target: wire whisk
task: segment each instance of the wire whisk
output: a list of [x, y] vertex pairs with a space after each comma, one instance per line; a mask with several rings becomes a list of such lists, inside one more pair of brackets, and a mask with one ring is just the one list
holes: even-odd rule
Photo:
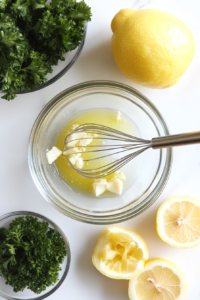
[[[106, 126], [93, 123], [86, 123], [75, 128], [71, 133], [67, 135], [65, 139], [63, 152], [66, 156], [71, 167], [73, 168], [81, 175], [88, 178], [102, 178], [111, 174], [117, 171], [139, 155], [150, 148], [157, 149], [200, 143], [200, 132], [189, 133], [160, 137], [147, 140], [136, 137]], [[72, 163], [71, 159], [74, 155], [78, 155], [75, 157], [82, 157], [84, 168], [81, 168]], [[89, 165], [93, 162], [92, 166]]]

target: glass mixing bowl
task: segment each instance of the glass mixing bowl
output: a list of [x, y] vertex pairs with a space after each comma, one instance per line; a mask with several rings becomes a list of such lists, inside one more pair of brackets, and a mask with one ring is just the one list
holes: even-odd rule
[[53, 222], [49, 219], [42, 215], [38, 214], [34, 212], [24, 211], [16, 211], [0, 216], [0, 227], [10, 228], [9, 227], [9, 225], [15, 218], [29, 215], [38, 218], [39, 221], [43, 221], [48, 222], [49, 226], [50, 227], [58, 231], [62, 237], [65, 243], [67, 254], [63, 262], [60, 266], [61, 266], [61, 271], [59, 271], [59, 280], [52, 286], [46, 288], [46, 290], [39, 294], [36, 294], [28, 289], [24, 289], [24, 291], [15, 293], [10, 285], [6, 285], [3, 277], [0, 277], [0, 296], [1, 296], [6, 299], [11, 300], [41, 300], [49, 296], [55, 292], [58, 289], [65, 279], [68, 273], [71, 259], [71, 255], [69, 243], [65, 235], [59, 227]]
[[158, 198], [165, 186], [169, 177], [172, 160], [172, 153], [170, 148], [159, 150], [150, 149], [146, 151], [134, 160], [135, 167], [129, 171], [132, 181], [132, 185], [119, 196], [96, 198], [74, 191], [60, 178], [54, 165], [48, 165], [46, 157], [46, 150], [51, 148], [55, 145], [55, 141], [59, 132], [71, 117], [85, 110], [103, 108], [118, 110], [125, 114], [134, 121], [140, 132], [141, 137], [145, 139], [151, 139], [154, 137], [169, 135], [168, 129], [161, 115], [152, 103], [138, 91], [126, 85], [120, 83], [108, 81], [89, 81], [71, 87], [65, 90], [53, 98], [43, 109], [37, 118], [33, 126], [30, 136], [28, 151], [28, 161], [31, 174], [34, 181], [37, 187], [45, 199], [55, 208], [64, 214], [76, 220], [94, 224], [111, 224], [123, 221], [132, 218], [148, 208]]

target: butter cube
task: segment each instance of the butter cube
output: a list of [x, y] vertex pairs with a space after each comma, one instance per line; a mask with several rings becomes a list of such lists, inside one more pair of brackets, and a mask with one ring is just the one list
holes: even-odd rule
[[123, 186], [123, 181], [117, 178], [116, 178], [112, 179], [112, 180], [108, 182], [107, 186], [107, 190], [111, 192], [112, 193], [114, 193], [120, 195], [122, 194]]
[[58, 148], [54, 146], [55, 147], [51, 147], [53, 148], [47, 152], [46, 155], [47, 159], [49, 164], [52, 164], [62, 153], [62, 151], [58, 149]]
[[101, 179], [99, 180], [95, 180], [94, 184], [93, 182], [93, 187], [95, 194], [96, 197], [100, 196], [102, 194], [106, 191], [107, 187], [107, 180], [105, 179]]

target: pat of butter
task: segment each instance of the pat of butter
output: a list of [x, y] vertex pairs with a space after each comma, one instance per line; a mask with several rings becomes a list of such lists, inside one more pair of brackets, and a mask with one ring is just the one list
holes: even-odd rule
[[122, 194], [123, 186], [123, 184], [122, 180], [118, 179], [119, 178], [116, 178], [112, 179], [112, 180], [108, 182], [107, 186], [107, 190], [111, 192], [112, 193], [114, 193], [120, 195]]
[[106, 191], [107, 187], [107, 181], [106, 179], [102, 179], [98, 180], [98, 179], [93, 183], [93, 187], [95, 194], [96, 198], [97, 197], [104, 193]]
[[[95, 137], [98, 135], [84, 132], [76, 132], [71, 134], [71, 136], [69, 136], [67, 145], [68, 149], [64, 151], [63, 150], [63, 155], [69, 156], [69, 160], [72, 165], [79, 169], [82, 169], [84, 165], [84, 160], [80, 157], [82, 153], [86, 151], [86, 148], [82, 147], [88, 145], [93, 141], [93, 137]], [[62, 153], [58, 148], [54, 147], [51, 150], [46, 153], [46, 156], [49, 164], [52, 164]], [[79, 124], [74, 124], [72, 127], [72, 131], [79, 127]]]
[[58, 149], [58, 148], [54, 146], [55, 147], [51, 147], [53, 148], [47, 152], [46, 155], [47, 159], [49, 164], [52, 164], [62, 153], [62, 151]]
[[81, 169], [83, 168], [84, 162], [82, 158], [80, 157], [81, 155], [81, 153], [77, 153], [77, 154], [70, 155], [72, 156], [69, 158], [70, 163], [76, 167], [76, 168]]
[[96, 179], [93, 184], [93, 187], [96, 198], [97, 197], [104, 193], [107, 190], [113, 193], [120, 195], [122, 194], [123, 186], [123, 182], [126, 178], [123, 172], [121, 171], [116, 171], [114, 174], [114, 176], [108, 183], [106, 179]]
[[[69, 136], [67, 145], [68, 147], [72, 147], [76, 145], [77, 146], [86, 146], [90, 144], [93, 140], [93, 136], [94, 137], [98, 136], [96, 134], [92, 134], [84, 132], [76, 132], [72, 134]], [[80, 125], [76, 124], [72, 126], [73, 131], [74, 130]]]
[[82, 158], [81, 157], [77, 159], [79, 160], [77, 160], [75, 166], [77, 167], [75, 168], [82, 169], [84, 165], [84, 162]]
[[117, 111], [115, 115], [115, 118], [117, 121], [118, 122], [122, 120], [121, 115], [122, 117], [122, 113], [119, 111]]
[[118, 170], [118, 172], [117, 170], [114, 174], [114, 179], [119, 178], [117, 179], [124, 180], [126, 179], [126, 177], [123, 172]]
[[73, 132], [73, 130], [75, 130], [78, 126], [79, 128], [79, 124], [73, 124], [71, 128]]
[[63, 151], [63, 155], [69, 155], [72, 154], [70, 155], [75, 154], [78, 152], [80, 152], [81, 155], [84, 151], [85, 152], [86, 149], [82, 147], [81, 148], [75, 147], [73, 148], [71, 148], [67, 150]]
[[79, 132], [81, 133], [74, 133], [69, 136], [68, 140], [67, 147], [72, 147], [79, 144], [80, 140], [80, 139], [88, 137], [87, 136], [87, 134], [83, 132]]
[[72, 165], [76, 165], [76, 163], [81, 155], [81, 153], [76, 153], [78, 154], [71, 155], [71, 158], [70, 156], [69, 160]]
[[90, 144], [93, 140], [93, 138], [89, 138], [87, 139], [83, 139], [79, 141], [79, 146], [86, 146]]
[[[96, 137], [97, 135], [84, 132], [73, 132], [68, 138], [68, 142], [66, 146], [69, 148], [62, 153], [67, 156], [70, 155], [69, 160], [72, 165], [79, 169], [82, 169], [84, 164], [84, 160], [80, 157], [82, 153], [86, 151], [86, 148], [82, 147], [88, 145], [93, 141], [93, 137]], [[76, 129], [79, 125], [78, 124], [74, 124], [72, 127], [72, 131]]]

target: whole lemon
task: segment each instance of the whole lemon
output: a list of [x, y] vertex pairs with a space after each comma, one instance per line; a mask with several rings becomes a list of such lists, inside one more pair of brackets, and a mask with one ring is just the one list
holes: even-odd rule
[[194, 56], [195, 44], [193, 36], [190, 30], [182, 21], [168, 13], [154, 9], [135, 10], [131, 9], [121, 9], [115, 16], [112, 21], [111, 26], [113, 33], [111, 44], [112, 48], [112, 52], [116, 63], [123, 74], [132, 81], [147, 87], [160, 89], [169, 87], [177, 83], [190, 64]]

